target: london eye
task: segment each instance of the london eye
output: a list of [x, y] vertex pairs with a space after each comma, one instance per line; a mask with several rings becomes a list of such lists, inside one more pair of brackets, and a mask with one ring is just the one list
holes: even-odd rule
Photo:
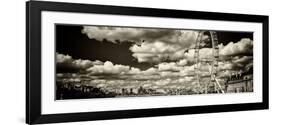
[[[219, 54], [218, 37], [216, 32], [214, 31], [199, 31], [198, 35], [197, 36], [196, 42], [194, 50], [195, 50], [194, 55], [194, 62], [195, 62], [194, 66], [195, 80], [196, 78], [195, 90], [199, 93], [224, 93], [224, 91], [217, 78], [218, 70]], [[212, 54], [211, 52], [208, 57], [204, 57], [200, 52], [202, 48], [208, 48], [212, 50]], [[206, 39], [206, 35], [208, 39], [207, 41]]]

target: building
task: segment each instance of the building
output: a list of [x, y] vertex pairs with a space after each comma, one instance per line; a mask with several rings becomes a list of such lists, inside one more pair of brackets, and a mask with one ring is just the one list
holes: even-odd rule
[[230, 75], [225, 84], [225, 89], [227, 93], [231, 93], [248, 92], [253, 92], [253, 69], [252, 67], [243, 72], [237, 73]]

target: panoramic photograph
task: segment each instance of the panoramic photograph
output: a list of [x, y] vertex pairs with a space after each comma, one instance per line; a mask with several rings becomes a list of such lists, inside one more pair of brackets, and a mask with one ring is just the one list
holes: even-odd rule
[[55, 24], [55, 40], [56, 44], [55, 63], [56, 74], [55, 91], [55, 100], [80, 99], [138, 97], [165, 96], [207, 94], [235, 94], [249, 92], [253, 92], [253, 32], [226, 31], [201, 30], [193, 29], [182, 29], [143, 27], [108, 26], [96, 25], [81, 25]]

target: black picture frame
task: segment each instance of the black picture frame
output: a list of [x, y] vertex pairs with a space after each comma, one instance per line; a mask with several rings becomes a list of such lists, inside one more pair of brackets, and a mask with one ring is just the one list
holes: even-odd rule
[[[268, 16], [260, 15], [233, 14], [225, 13], [190, 11], [146, 8], [128, 7], [97, 5], [71, 3], [51, 2], [31, 1], [26, 2], [26, 123], [30, 124], [51, 123], [80, 121], [97, 120], [113, 119], [161, 116], [190, 114], [207, 113], [220, 112], [241, 111], [248, 110], [269, 109], [269, 90], [268, 86], [269, 82], [268, 78], [269, 74], [268, 70], [269, 64], [268, 54], [269, 40], [269, 20]], [[258, 103], [249, 103], [233, 104], [202, 106], [180, 107], [159, 108], [149, 109], [125, 110], [115, 111], [106, 111], [94, 112], [78, 113], [56, 114], [51, 114], [45, 115], [41, 113], [41, 47], [41, 11], [54, 11], [67, 12], [90, 13], [122, 15], [144, 16], [155, 17], [163, 17], [189, 19], [219, 20], [222, 21], [237, 21], [257, 23], [262, 23], [262, 40], [263, 50], [261, 50], [263, 54], [263, 65], [262, 70], [263, 68], [262, 102]]]

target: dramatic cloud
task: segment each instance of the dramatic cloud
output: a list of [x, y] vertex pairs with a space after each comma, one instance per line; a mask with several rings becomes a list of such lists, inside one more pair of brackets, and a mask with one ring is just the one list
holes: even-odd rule
[[253, 41], [251, 39], [247, 38], [244, 38], [242, 39], [236, 43], [231, 42], [229, 43], [220, 50], [220, 54], [224, 56], [238, 55], [243, 54], [252, 54], [253, 52]]
[[87, 69], [87, 71], [89, 71], [91, 75], [107, 74], [119, 74], [121, 75], [126, 73], [129, 72], [130, 68], [129, 66], [120, 65], [118, 64], [114, 65], [112, 62], [108, 61], [107, 61], [102, 65], [95, 65]]
[[183, 46], [179, 44], [171, 44], [160, 41], [156, 41], [152, 43], [144, 43], [140, 46], [137, 45], [133, 45], [130, 49], [133, 53], [133, 55], [132, 56], [138, 59], [138, 62], [159, 62], [167, 60], [177, 60], [183, 57], [184, 53], [186, 47]]
[[157, 40], [169, 43], [180, 43], [185, 45], [190, 44], [189, 42], [195, 40], [198, 33], [197, 31], [189, 30], [182, 30], [162, 29], [143, 28], [117, 27], [109, 27], [89, 26], [84, 26], [82, 32], [83, 33], [87, 35], [90, 39], [95, 39], [101, 41], [103, 41], [103, 39], [106, 39], [111, 42], [116, 43], [116, 40], [119, 40], [121, 42], [140, 42], [144, 40], [144, 41], [149, 42], [154, 42]]
[[[194, 65], [187, 66], [185, 61], [181, 60], [177, 62], [164, 62], [157, 65], [146, 70], [141, 70], [137, 68], [118, 64], [114, 64], [108, 60], [100, 65], [94, 65], [87, 69], [88, 75], [93, 76], [98, 76], [94, 79], [91, 79], [90, 85], [105, 88], [109, 91], [118, 91], [124, 88], [133, 88], [135, 92], [140, 86], [149, 89], [157, 89], [157, 91], [162, 91], [164, 94], [166, 91], [166, 89], [189, 89], [193, 91], [197, 91], [200, 90], [196, 82], [196, 78], [194, 72]], [[220, 71], [217, 78], [223, 78], [228, 76], [233, 73], [237, 72], [237, 69], [242, 69], [253, 62], [251, 62], [252, 56], [235, 56], [231, 61], [223, 62], [219, 62]], [[207, 65], [201, 67], [201, 82], [208, 82], [210, 75], [209, 71], [204, 71], [204, 68], [207, 68]], [[75, 74], [71, 75], [68, 79], [68, 81], [81, 81], [81, 75], [80, 77]], [[107, 78], [113, 75], [118, 79], [109, 79]], [[62, 77], [62, 74], [57, 74], [58, 77]], [[237, 68], [240, 64], [242, 67]], [[108, 76], [106, 77], [98, 77], [100, 76]]]
[[[157, 42], [146, 43], [148, 42], [142, 43], [142, 46], [134, 45], [130, 48], [133, 52], [133, 56], [137, 58], [139, 62], [159, 62], [155, 66], [150, 68], [146, 70], [140, 70], [139, 68], [118, 64], [114, 64], [110, 61], [102, 62], [97, 60], [95, 61], [76, 59], [72, 59], [72, 56], [57, 53], [57, 64], [59, 67], [70, 68], [87, 71], [88, 74], [92, 76], [98, 76], [95, 78], [105, 78], [110, 76], [115, 79], [122, 79], [141, 80], [143, 81], [151, 79], [158, 80], [166, 78], [181, 78], [187, 76], [195, 76], [194, 67], [194, 56], [195, 50], [193, 49], [186, 51], [176, 44], [169, 44], [164, 42], [156, 41]], [[236, 71], [243, 69], [252, 65], [253, 58], [250, 54], [251, 54], [252, 42], [250, 39], [242, 39], [235, 43], [230, 43], [225, 46], [221, 44], [219, 47], [220, 52], [220, 56], [223, 56], [219, 60], [219, 69], [218, 67], [220, 77], [224, 77], [227, 73]], [[200, 58], [202, 60], [207, 59], [211, 59], [213, 50], [210, 48], [201, 48], [199, 52]], [[201, 64], [200, 68], [202, 76], [209, 76], [210, 69], [210, 65], [205, 64]], [[170, 58], [170, 60], [174, 59], [174, 62], [161, 62], [162, 58]], [[242, 54], [246, 54], [246, 56], [239, 56]], [[227, 55], [233, 55], [231, 56], [225, 56]]]
[[237, 56], [233, 58], [233, 63], [247, 64], [251, 63], [252, 61], [253, 63], [253, 56]]
[[116, 43], [114, 42], [117, 40], [118, 40], [122, 42], [125, 41], [140, 41], [140, 38], [143, 38], [145, 35], [145, 33], [143, 29], [142, 30], [135, 28], [130, 28], [112, 27], [107, 27], [89, 26], [84, 26], [82, 33], [86, 34], [90, 39], [95, 39], [101, 41], [103, 41], [103, 39], [107, 39], [108, 41]]
[[[100, 41], [107, 39], [107, 41], [115, 43], [122, 42], [131, 42], [135, 43], [130, 47], [130, 51], [132, 51], [132, 56], [136, 58], [138, 62], [161, 63], [169, 60], [172, 61], [178, 61], [184, 59], [188, 63], [192, 62], [194, 57], [194, 50], [196, 39], [198, 35], [198, 31], [190, 30], [182, 30], [160, 29], [145, 28], [115, 27], [110, 27], [88, 26], [84, 26], [82, 32], [87, 35], [91, 39], [96, 39]], [[242, 54], [252, 54], [253, 42], [249, 38], [244, 38], [239, 41], [235, 43], [233, 42], [228, 43], [227, 46], [219, 45], [220, 53], [221, 56], [230, 56]], [[200, 58], [207, 58], [212, 56], [212, 49], [208, 48], [200, 48]], [[210, 40], [209, 35], [203, 35], [203, 41], [201, 46], [209, 46]]]
[[[194, 51], [195, 38], [190, 39], [184, 42], [189, 43], [190, 44], [186, 45], [180, 43], [176, 44], [177, 43], [172, 44], [163, 42], [162, 41], [158, 41], [151, 43], [144, 43], [140, 46], [138, 45], [134, 45], [129, 49], [133, 52], [132, 56], [138, 59], [138, 62], [146, 62], [157, 63], [169, 60], [174, 61], [185, 59], [186, 63], [189, 63], [193, 61], [195, 50]], [[213, 49], [209, 48], [201, 48], [199, 52], [200, 58], [208, 58], [212, 56]], [[208, 38], [207, 36], [206, 39]]]
[[[183, 46], [179, 44], [169, 44], [159, 41], [152, 43], [144, 43], [140, 46], [135, 45], [130, 48], [130, 49], [133, 53], [133, 57], [137, 58], [139, 62], [159, 62], [157, 63], [167, 60], [174, 60], [172, 61], [184, 60], [189, 63], [194, 62], [194, 58], [195, 50], [190, 48], [191, 44], [189, 47]], [[219, 46], [219, 54], [220, 58], [227, 58], [228, 56], [243, 55], [252, 55], [253, 47], [253, 41], [247, 38], [244, 38], [239, 41], [235, 43], [231, 42], [224, 46], [221, 43]], [[210, 59], [213, 55], [213, 49], [211, 48], [201, 48], [199, 51], [199, 58], [204, 59]]]
[[177, 85], [185, 83], [185, 84], [189, 81], [193, 81], [193, 70], [194, 70], [193, 66], [188, 66], [178, 65], [179, 62], [161, 63], [145, 70], [140, 70], [139, 68], [122, 65], [118, 64], [114, 64], [110, 61], [106, 61], [101, 65], [94, 65], [91, 67], [87, 69], [87, 71], [90, 76], [94, 76], [98, 79], [103, 79], [107, 82], [101, 82], [100, 81], [99, 86], [103, 86], [114, 88], [126, 87], [127, 88], [133, 88], [141, 86], [144, 86], [149, 87], [147, 86], [154, 87], [164, 85], [169, 86], [170, 84], [173, 85]]
[[87, 60], [77, 59], [76, 60], [71, 57], [72, 56], [56, 53], [56, 62], [57, 68], [63, 70], [67, 72], [74, 72], [86, 70], [88, 68], [94, 65], [100, 65], [104, 64], [102, 62], [98, 60], [94, 61]]
[[[165, 60], [177, 60], [183, 57], [185, 50], [194, 46], [195, 41], [199, 31], [187, 30], [181, 30], [161, 29], [139, 28], [134, 28], [112, 27], [108, 27], [88, 26], [84, 26], [82, 33], [86, 34], [90, 39], [96, 39], [100, 41], [107, 39], [107, 41], [115, 43], [122, 42], [131, 42], [135, 43], [129, 48], [133, 52], [132, 56], [136, 58], [140, 62], [149, 62], [154, 63], [161, 62]], [[203, 38], [208, 39], [208, 36]]]
[[56, 61], [58, 64], [65, 63], [72, 63], [73, 60], [71, 56], [62, 54], [56, 53]]
[[162, 63], [158, 65], [159, 72], [160, 71], [180, 71], [180, 66], [179, 68], [175, 62], [170, 62], [172, 63]]

